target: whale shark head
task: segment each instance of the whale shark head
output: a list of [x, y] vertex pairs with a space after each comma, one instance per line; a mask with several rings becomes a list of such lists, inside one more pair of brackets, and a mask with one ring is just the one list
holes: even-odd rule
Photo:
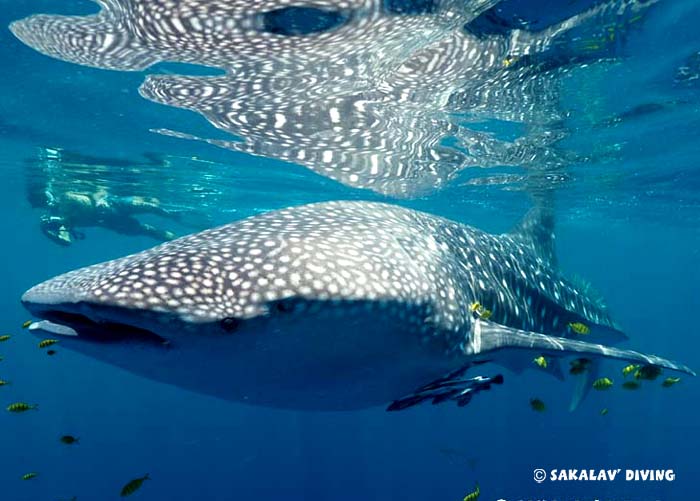
[[[31, 288], [21, 297], [25, 307], [36, 316], [74, 330], [76, 335], [88, 338], [123, 336], [162, 342], [170, 341], [168, 332], [196, 332], [199, 337], [235, 332], [242, 324], [272, 318], [278, 313], [300, 313], [313, 303], [335, 305], [350, 303], [373, 302], [388, 309], [390, 304], [422, 305], [430, 302], [432, 291], [442, 283], [431, 284], [425, 273], [427, 265], [435, 265], [440, 253], [430, 248], [423, 251], [425, 266], [419, 266], [400, 254], [433, 238], [411, 233], [409, 211], [376, 204], [346, 204], [341, 202], [311, 205], [273, 212], [175, 240], [133, 255], [65, 273]], [[382, 221], [380, 214], [371, 214], [372, 207], [383, 207], [389, 219]], [[397, 224], [393, 234], [380, 227], [391, 223], [392, 216]]]
[[459, 315], [447, 302], [466, 301], [457, 282], [437, 263], [444, 252], [429, 233], [412, 231], [421, 219], [412, 211], [380, 204], [337, 202], [298, 207], [272, 212], [182, 238], [130, 256], [72, 271], [36, 285], [22, 296], [23, 305], [40, 320], [30, 327], [38, 334], [48, 332], [64, 346], [156, 380], [227, 398], [293, 408], [344, 408], [385, 402], [448, 370], [455, 362], [440, 356], [454, 344], [449, 336], [458, 336], [468, 315]]

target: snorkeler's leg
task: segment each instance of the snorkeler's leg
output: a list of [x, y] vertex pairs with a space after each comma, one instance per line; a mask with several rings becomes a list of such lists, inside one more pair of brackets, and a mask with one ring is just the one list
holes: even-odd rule
[[153, 197], [131, 196], [125, 196], [121, 197], [112, 197], [112, 206], [118, 211], [129, 214], [148, 213], [170, 218], [175, 219], [179, 217], [178, 213], [163, 208], [158, 199]]
[[141, 233], [145, 235], [150, 236], [154, 238], [163, 241], [173, 240], [176, 236], [173, 232], [155, 227], [149, 224], [145, 223], [140, 223]]
[[135, 218], [130, 216], [121, 215], [121, 216], [104, 221], [103, 226], [106, 228], [125, 235], [142, 235], [149, 236], [158, 240], [165, 241], [175, 238], [175, 234], [169, 231], [160, 229], [146, 223], [142, 223]]

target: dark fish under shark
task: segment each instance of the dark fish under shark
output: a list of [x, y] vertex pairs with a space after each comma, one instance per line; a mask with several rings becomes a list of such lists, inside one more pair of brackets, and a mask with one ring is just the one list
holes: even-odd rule
[[[512, 367], [532, 367], [533, 355], [613, 358], [690, 373], [691, 369], [664, 359], [606, 345], [626, 339], [598, 300], [564, 277], [557, 269], [553, 244], [553, 217], [548, 209], [534, 209], [512, 233], [496, 235], [425, 213], [382, 203], [340, 201], [307, 205], [269, 212], [166, 243], [133, 255], [69, 272], [32, 287], [22, 297], [23, 305], [39, 320], [30, 329], [60, 337], [62, 345], [155, 380], [231, 400], [272, 407], [313, 410], [357, 409], [393, 402], [389, 409], [402, 409], [426, 400], [468, 402], [472, 395], [504, 380], [501, 374], [465, 376], [471, 370], [485, 371], [488, 361]], [[590, 328], [585, 341], [571, 338], [569, 323], [582, 322]], [[469, 305], [478, 302], [492, 312], [488, 321], [474, 316]]]

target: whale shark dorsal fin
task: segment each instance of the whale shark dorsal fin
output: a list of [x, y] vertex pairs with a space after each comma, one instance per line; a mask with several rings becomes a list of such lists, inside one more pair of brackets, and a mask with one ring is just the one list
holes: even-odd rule
[[537, 255], [544, 261], [552, 266], [556, 266], [555, 242], [554, 227], [554, 210], [543, 205], [538, 205], [530, 210], [516, 227], [511, 231], [511, 235], [520, 237], [533, 251]]

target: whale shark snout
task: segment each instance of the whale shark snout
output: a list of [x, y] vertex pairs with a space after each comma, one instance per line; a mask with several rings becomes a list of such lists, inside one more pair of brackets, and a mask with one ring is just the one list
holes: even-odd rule
[[52, 305], [67, 304], [65, 305], [76, 304], [83, 302], [89, 302], [94, 298], [89, 294], [89, 290], [78, 287], [72, 287], [63, 280], [63, 275], [52, 279], [48, 280], [32, 287], [23, 294], [21, 298], [22, 305], [32, 313], [38, 316], [45, 310], [51, 309]]

